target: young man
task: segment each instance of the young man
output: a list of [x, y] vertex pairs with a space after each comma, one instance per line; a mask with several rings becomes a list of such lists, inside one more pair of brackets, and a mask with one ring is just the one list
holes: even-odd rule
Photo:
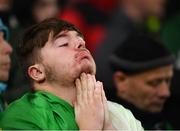
[[136, 33], [132, 35], [120, 46], [117, 49], [114, 53], [110, 58], [110, 62], [112, 66], [113, 72], [114, 70], [113, 78], [117, 92], [117, 96], [119, 97], [117, 102], [122, 104], [127, 108], [131, 110], [135, 117], [141, 121], [144, 128], [152, 130], [153, 129], [168, 129], [169, 124], [167, 122], [162, 116], [161, 112], [163, 108], [165, 102], [170, 95], [170, 91], [169, 87], [173, 74], [173, 66], [174, 58], [172, 54], [160, 43], [155, 40], [148, 35]]
[[10, 65], [11, 61], [10, 59], [10, 55], [12, 52], [12, 48], [9, 43], [7, 43], [8, 34], [8, 30], [6, 26], [2, 23], [1, 18], [0, 21], [0, 112], [4, 110], [5, 106], [5, 102], [2, 96], [1, 95], [5, 90], [6, 88], [6, 84], [3, 82], [6, 82], [8, 80], [9, 76]]
[[22, 43], [18, 45], [18, 54], [23, 67], [25, 68], [27, 75], [31, 78], [34, 91], [34, 93], [27, 93], [20, 99], [10, 104], [0, 120], [0, 127], [3, 129], [46, 129], [67, 130], [88, 129], [86, 130], [94, 129], [98, 130], [113, 129], [142, 130], [140, 122], [135, 119], [131, 113], [120, 105], [111, 102], [107, 102], [104, 92], [102, 83], [95, 80], [96, 67], [93, 59], [90, 53], [85, 46], [85, 42], [81, 33], [75, 26], [64, 21], [52, 18], [44, 21], [31, 27], [25, 34], [22, 40]]

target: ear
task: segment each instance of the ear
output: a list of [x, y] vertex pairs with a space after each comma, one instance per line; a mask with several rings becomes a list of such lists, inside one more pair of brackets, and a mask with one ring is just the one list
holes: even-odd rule
[[28, 75], [35, 81], [39, 83], [45, 80], [45, 74], [44, 67], [43, 66], [39, 64], [37, 64], [30, 66], [28, 69]]
[[127, 89], [128, 83], [128, 76], [122, 72], [120, 71], [116, 71], [118, 72], [115, 72], [113, 76], [113, 80], [117, 90], [119, 91], [117, 92], [123, 92]]

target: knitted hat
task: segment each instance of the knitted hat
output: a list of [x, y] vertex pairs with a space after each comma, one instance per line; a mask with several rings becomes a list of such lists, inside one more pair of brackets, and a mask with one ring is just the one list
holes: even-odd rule
[[175, 60], [174, 56], [166, 49], [164, 45], [157, 41], [152, 38], [146, 34], [138, 33], [134, 34], [134, 33], [130, 36], [129, 36], [127, 40], [118, 47], [117, 48], [114, 53], [110, 56], [110, 63], [112, 67], [113, 70], [115, 71], [119, 70], [129, 74], [139, 73], [144, 71], [152, 69], [171, 64], [173, 64]]
[[9, 37], [9, 35], [8, 28], [4, 25], [1, 19], [0, 20], [0, 31], [4, 32], [4, 37], [7, 41]]

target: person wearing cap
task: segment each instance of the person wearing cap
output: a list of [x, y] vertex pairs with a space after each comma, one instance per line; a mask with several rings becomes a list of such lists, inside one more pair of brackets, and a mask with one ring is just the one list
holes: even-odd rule
[[3, 24], [1, 18], [0, 21], [0, 112], [2, 112], [5, 108], [5, 102], [3, 98], [2, 94], [5, 90], [7, 86], [5, 82], [8, 80], [10, 67], [11, 60], [10, 57], [11, 52], [12, 54], [12, 49], [11, 45], [7, 42], [8, 38], [8, 28]]
[[[94, 53], [96, 65], [97, 65], [97, 71], [96, 76], [99, 80], [103, 81], [105, 87], [106, 87], [105, 91], [108, 99], [109, 98], [113, 95], [112, 94], [109, 90], [113, 85], [113, 83], [111, 79], [113, 74], [109, 66], [108, 59], [109, 55], [113, 53], [117, 47], [123, 43], [131, 33], [135, 31], [150, 32], [155, 29], [152, 29], [148, 27], [146, 23], [150, 17], [154, 20], [153, 21], [148, 23], [156, 23], [154, 19], [157, 18], [162, 19], [162, 18], [167, 0], [118, 0], [118, 7], [111, 16], [110, 18], [111, 18], [108, 22], [106, 31], [103, 40], [99, 45], [95, 51]], [[159, 27], [157, 23], [156, 29]]]
[[114, 87], [117, 98], [114, 100], [116, 101], [132, 111], [135, 117], [142, 122], [142, 125], [146, 131], [146, 129], [167, 129], [171, 128], [169, 123], [163, 118], [162, 114], [163, 106], [167, 99], [170, 95], [170, 90], [169, 88], [173, 74], [173, 64], [175, 59], [173, 55], [169, 52], [161, 42], [156, 40], [150, 36], [146, 34], [138, 33], [133, 33], [123, 44], [119, 46], [109, 58], [110, 65], [113, 71], [113, 75]]

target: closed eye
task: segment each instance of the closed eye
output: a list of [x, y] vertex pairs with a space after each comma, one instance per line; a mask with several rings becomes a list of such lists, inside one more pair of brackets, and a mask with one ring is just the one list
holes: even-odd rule
[[58, 47], [63, 47], [68, 46], [68, 43], [64, 43], [66, 44], [59, 45]]
[[152, 87], [155, 88], [159, 86], [161, 84], [163, 80], [155, 80], [151, 81], [148, 81], [147, 84]]

